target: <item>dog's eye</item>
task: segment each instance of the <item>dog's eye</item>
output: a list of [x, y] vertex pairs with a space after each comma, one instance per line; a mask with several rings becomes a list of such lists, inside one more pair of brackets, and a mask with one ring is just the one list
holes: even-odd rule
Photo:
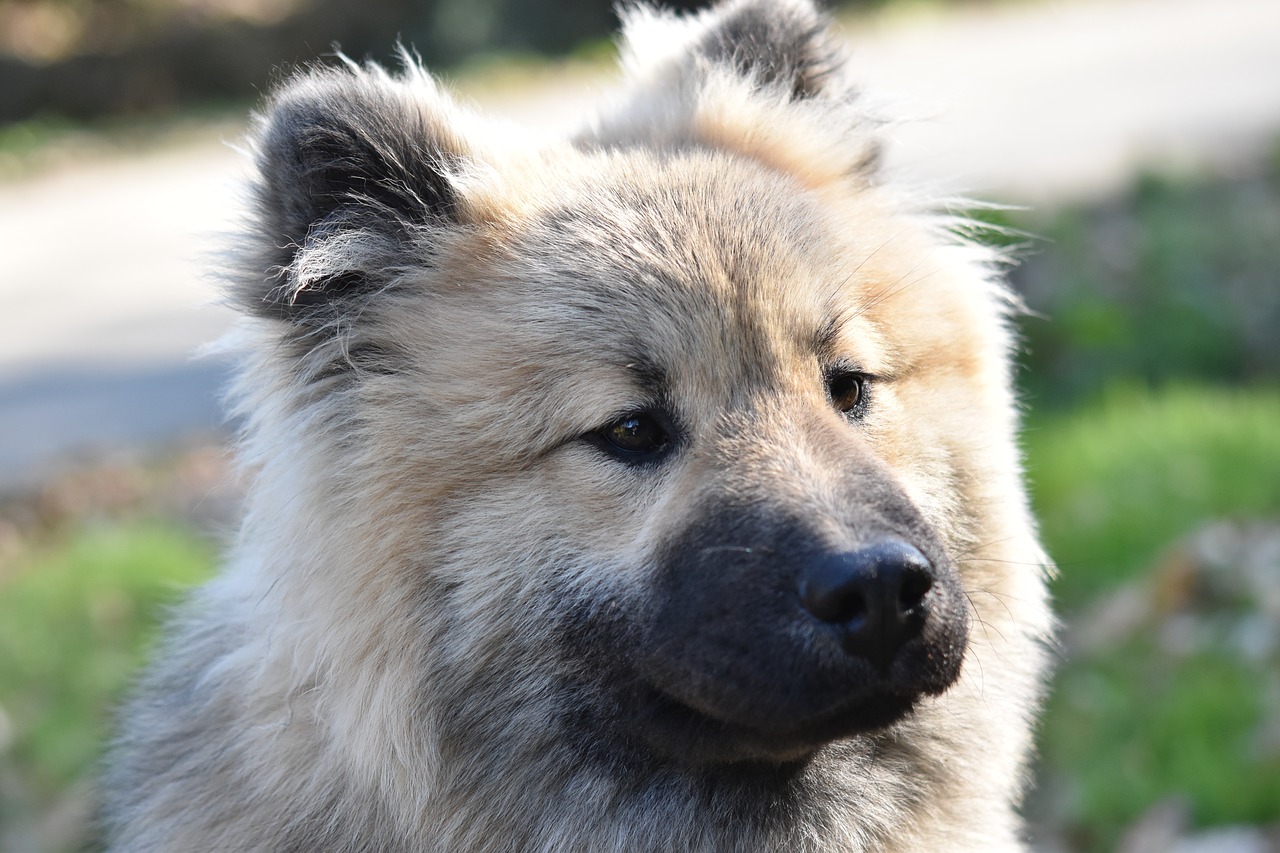
[[659, 418], [652, 414], [644, 412], [636, 412], [624, 415], [593, 434], [604, 449], [625, 461], [639, 462], [648, 461], [662, 455], [671, 446], [671, 438], [667, 429]]
[[827, 378], [827, 387], [829, 398], [834, 408], [846, 415], [856, 417], [862, 414], [865, 409], [867, 397], [867, 375], [855, 371], [839, 370], [830, 373]]

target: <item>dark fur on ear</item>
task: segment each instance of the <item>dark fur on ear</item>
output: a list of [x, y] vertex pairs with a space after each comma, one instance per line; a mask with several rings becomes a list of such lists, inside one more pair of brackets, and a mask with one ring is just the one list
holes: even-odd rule
[[623, 59], [632, 79], [663, 87], [697, 84], [714, 68], [727, 68], [731, 73], [766, 88], [781, 88], [792, 100], [823, 96], [841, 99], [850, 92], [839, 76], [846, 58], [838, 39], [831, 33], [831, 19], [814, 5], [813, 0], [722, 0], [694, 16], [675, 16], [642, 2], [625, 3], [618, 8], [624, 22]]
[[713, 18], [709, 27], [693, 51], [712, 63], [730, 63], [741, 75], [753, 77], [764, 85], [782, 84], [788, 87], [795, 99], [818, 95], [844, 60], [829, 32], [830, 20], [806, 0], [739, 0], [721, 4], [712, 11]]
[[261, 286], [250, 285], [238, 296], [251, 313], [295, 320], [317, 319], [331, 315], [335, 304], [383, 287], [378, 261], [424, 227], [447, 225], [458, 218], [458, 198], [448, 175], [466, 156], [466, 147], [446, 122], [446, 103], [424, 71], [412, 64], [402, 77], [392, 77], [377, 67], [316, 68], [288, 83], [271, 100], [255, 127], [258, 225], [254, 237], [259, 243]]
[[860, 97], [847, 72], [845, 48], [830, 20], [811, 0], [724, 0], [695, 15], [677, 15], [638, 1], [620, 6], [624, 27], [620, 50], [627, 83], [614, 102], [573, 140], [582, 149], [623, 149], [634, 146], [675, 150], [704, 146], [755, 158], [780, 171], [795, 173], [804, 181], [849, 180], [862, 187], [876, 182], [879, 162], [879, 118]]

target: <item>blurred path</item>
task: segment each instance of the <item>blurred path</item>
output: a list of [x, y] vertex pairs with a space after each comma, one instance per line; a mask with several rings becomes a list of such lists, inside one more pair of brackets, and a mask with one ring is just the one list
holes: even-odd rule
[[1280, 137], [1280, 2], [1269, 0], [1102, 0], [1047, 2], [1010, 4], [852, 33], [856, 70], [870, 93], [901, 95], [890, 115], [921, 119], [898, 129], [896, 161], [931, 180], [949, 181], [963, 192], [1011, 202], [1043, 205], [1096, 196], [1124, 185], [1140, 167], [1223, 167], [1270, 149]]
[[[982, 198], [1044, 205], [1118, 188], [1142, 164], [1224, 165], [1253, 156], [1280, 137], [1280, 3], [1275, 0], [1038, 0], [1026, 3], [880, 19], [850, 29], [856, 74], [890, 115], [915, 119], [890, 128], [892, 166]], [[0, 353], [0, 491], [31, 479], [72, 452], [145, 445], [220, 427], [216, 397], [225, 369], [218, 361], [193, 361], [190, 354], [224, 330], [230, 315], [217, 305], [207, 260], [239, 213], [238, 188], [246, 170], [242, 158], [221, 140], [129, 160], [88, 163], [0, 186], [0, 305], [4, 305]], [[604, 85], [575, 79], [517, 95], [476, 94], [482, 105], [543, 129], [574, 124]]]

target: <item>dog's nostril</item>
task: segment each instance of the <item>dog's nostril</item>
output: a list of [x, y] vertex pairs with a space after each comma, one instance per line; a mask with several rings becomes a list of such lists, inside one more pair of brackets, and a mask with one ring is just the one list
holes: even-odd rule
[[898, 599], [900, 611], [905, 614], [909, 614], [917, 608], [933, 585], [932, 567], [917, 550], [916, 554], [921, 557], [922, 563], [909, 566], [904, 572]]
[[926, 619], [922, 602], [934, 583], [933, 567], [927, 558], [913, 546], [898, 539], [887, 539], [853, 552], [826, 554], [811, 561], [803, 567], [797, 581], [801, 606], [817, 619], [841, 628], [844, 646], [849, 652], [878, 660], [889, 660], [905, 642], [919, 633]]

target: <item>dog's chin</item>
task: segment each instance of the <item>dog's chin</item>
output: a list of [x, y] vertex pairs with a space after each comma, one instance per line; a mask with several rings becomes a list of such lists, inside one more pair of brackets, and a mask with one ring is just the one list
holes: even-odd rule
[[731, 714], [709, 709], [698, 709], [651, 687], [633, 709], [637, 731], [652, 750], [666, 760], [699, 766], [716, 765], [783, 765], [802, 764], [830, 742], [883, 731], [909, 716], [917, 705], [918, 695], [875, 694], [862, 697], [856, 702], [810, 715], [799, 712], [770, 724], [740, 721]]

